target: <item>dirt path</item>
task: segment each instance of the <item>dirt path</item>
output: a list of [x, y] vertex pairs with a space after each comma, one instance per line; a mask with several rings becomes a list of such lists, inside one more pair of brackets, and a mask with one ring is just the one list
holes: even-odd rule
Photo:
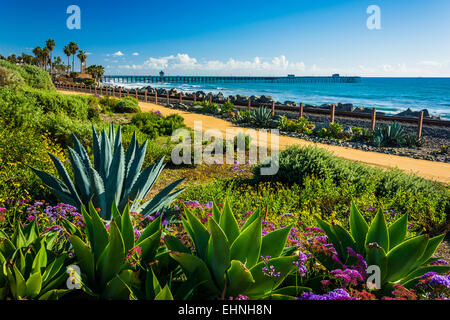
[[[280, 135], [279, 137], [279, 148], [283, 149], [288, 146], [293, 145], [298, 145], [302, 146], [313, 145], [323, 148], [332, 152], [337, 156], [350, 160], [357, 161], [375, 166], [387, 168], [398, 168], [406, 172], [414, 173], [427, 179], [450, 184], [450, 164], [411, 158], [381, 153], [364, 151], [352, 148], [316, 143], [295, 138]], [[226, 129], [238, 129], [241, 128], [227, 121], [215, 117], [168, 108], [150, 103], [139, 102], [142, 112], [159, 111], [164, 115], [176, 113], [182, 116], [185, 120], [185, 124], [189, 127], [194, 128], [194, 121], [202, 121], [202, 131], [213, 129], [220, 130], [225, 138], [225, 133]], [[78, 92], [70, 92], [74, 94], [85, 94]], [[67, 94], [67, 90], [59, 92]], [[268, 142], [271, 141], [269, 136]]]

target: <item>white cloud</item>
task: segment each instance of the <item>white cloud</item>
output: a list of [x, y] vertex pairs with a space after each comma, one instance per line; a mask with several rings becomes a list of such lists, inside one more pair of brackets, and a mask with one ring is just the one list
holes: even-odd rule
[[125, 55], [120, 51], [118, 51], [113, 54], [111, 55], [114, 56], [119, 57]]
[[[325, 66], [326, 61], [320, 61], [321, 65], [314, 63], [307, 65], [302, 61], [289, 61], [285, 55], [270, 58], [256, 57], [249, 59], [242, 59], [230, 58], [226, 60], [213, 60], [199, 59], [192, 57], [185, 53], [177, 53], [179, 54], [159, 57], [150, 57], [141, 64], [133, 64], [119, 65], [117, 72], [122, 69], [136, 71], [141, 74], [155, 74], [162, 70], [169, 75], [229, 75], [280, 76], [284, 76], [288, 74], [303, 75], [330, 75], [336, 73], [343, 75], [376, 76], [423, 76], [450, 75], [450, 61], [441, 62], [433, 61], [421, 61], [414, 64], [408, 64], [404, 62], [396, 63], [360, 64], [355, 64], [355, 66], [339, 67], [330, 67]], [[117, 53], [113, 55], [118, 56], [124, 55], [119, 51], [119, 55]]]
[[131, 55], [135, 56], [139, 56], [139, 53], [137, 52], [135, 52]]

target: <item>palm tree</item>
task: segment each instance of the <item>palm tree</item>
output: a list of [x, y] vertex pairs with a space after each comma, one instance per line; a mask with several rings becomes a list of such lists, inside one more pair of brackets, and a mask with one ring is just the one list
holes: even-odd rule
[[71, 51], [69, 45], [68, 45], [64, 47], [64, 52], [66, 55], [68, 59], [68, 62], [67, 69], [71, 68], [70, 67], [70, 63], [69, 59], [71, 54]]
[[80, 62], [80, 73], [83, 73], [83, 65], [86, 61], [87, 60], [87, 56], [85, 52], [86, 51], [80, 50], [78, 55], [76, 56], [79, 58]]
[[46, 47], [45, 46], [42, 50], [42, 58], [45, 72], [46, 70], [47, 72], [47, 67], [49, 63], [49, 56], [50, 50]]
[[75, 42], [70, 42], [69, 45], [70, 52], [73, 56], [72, 67], [72, 71], [74, 71], [74, 61], [75, 55], [78, 51], [79, 47], [78, 44], [74, 43]]
[[103, 66], [101, 65], [92, 65], [87, 68], [87, 72], [95, 79], [96, 82], [99, 79], [101, 79], [105, 71]]
[[36, 58], [36, 61], [37, 65], [42, 67], [41, 63], [43, 54], [43, 51], [41, 47], [40, 46], [33, 48], [33, 51], [32, 51]]
[[50, 73], [51, 75], [53, 71], [52, 60], [52, 53], [54, 49], [55, 45], [55, 41], [51, 39], [48, 39], [46, 42], [46, 49], [47, 47], [50, 53]]

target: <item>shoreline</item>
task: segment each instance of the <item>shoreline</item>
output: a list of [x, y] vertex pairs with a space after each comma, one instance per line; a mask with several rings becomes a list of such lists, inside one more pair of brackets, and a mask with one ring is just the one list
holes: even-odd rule
[[[397, 168], [408, 173], [412, 173], [429, 180], [440, 182], [446, 184], [450, 184], [450, 164], [446, 163], [419, 159], [370, 151], [365, 151], [342, 146], [337, 146], [308, 141], [297, 138], [279, 135], [279, 148], [283, 149], [288, 146], [293, 145], [298, 145], [303, 146], [314, 145], [323, 148], [344, 159], [355, 161], [382, 168]], [[193, 128], [195, 120], [203, 120], [203, 130], [213, 129], [217, 129], [224, 133], [226, 129], [233, 129], [244, 128], [222, 119], [211, 116], [170, 108], [152, 103], [139, 101], [142, 112], [154, 112], [159, 111], [164, 115], [176, 113], [183, 117], [187, 126]], [[57, 91], [64, 94], [83, 95], [91, 95], [88, 93], [63, 90], [58, 89]]]

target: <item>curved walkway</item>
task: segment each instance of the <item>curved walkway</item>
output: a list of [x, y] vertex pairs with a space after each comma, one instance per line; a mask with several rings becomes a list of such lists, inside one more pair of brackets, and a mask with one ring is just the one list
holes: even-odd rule
[[[382, 153], [365, 151], [351, 148], [324, 144], [311, 142], [296, 138], [280, 135], [279, 138], [279, 148], [282, 149], [291, 145], [298, 145], [302, 146], [315, 145], [330, 151], [337, 156], [350, 160], [357, 161], [375, 166], [387, 168], [398, 168], [409, 173], [414, 173], [427, 179], [450, 184], [450, 163], [445, 163], [425, 160], [386, 154]], [[176, 113], [182, 116], [185, 120], [185, 124], [189, 127], [194, 128], [194, 121], [202, 121], [202, 131], [213, 129], [220, 130], [225, 137], [225, 129], [238, 129], [241, 128], [228, 121], [214, 117], [165, 107], [151, 103], [139, 102], [142, 112], [159, 111], [164, 115]], [[71, 94], [85, 94], [78, 92], [71, 92]], [[67, 90], [59, 92], [67, 94]]]

